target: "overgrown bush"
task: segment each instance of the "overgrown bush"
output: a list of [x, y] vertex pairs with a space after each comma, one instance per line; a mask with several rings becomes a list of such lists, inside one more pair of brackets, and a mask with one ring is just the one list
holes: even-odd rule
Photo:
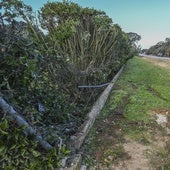
[[10, 170], [25, 169], [33, 170], [36, 169], [54, 169], [60, 166], [61, 166], [61, 161], [62, 157], [69, 155], [69, 151], [63, 147], [62, 148], [59, 155], [57, 148], [55, 148], [49, 152], [48, 153], [43, 151], [42, 150], [42, 149], [38, 147], [36, 142], [29, 139], [25, 136], [22, 129], [18, 129], [14, 123], [9, 121], [5, 118], [1, 117], [0, 126], [0, 169]]
[[[76, 132], [76, 128], [82, 123], [86, 112], [103, 89], [79, 89], [77, 85], [87, 85], [104, 83], [110, 81], [114, 75], [125, 62], [129, 58], [133, 55], [129, 35], [123, 32], [119, 25], [113, 24], [112, 20], [104, 12], [89, 8], [83, 8], [76, 4], [68, 1], [60, 2], [49, 2], [42, 7], [39, 13], [39, 18], [35, 17], [31, 7], [18, 0], [1, 0], [0, 5], [1, 10], [0, 17], [0, 95], [13, 105], [16, 110], [24, 116], [29, 123], [42, 133], [44, 138], [48, 140], [52, 144], [56, 142], [59, 135], [68, 140], [68, 136]], [[15, 124], [8, 123], [7, 119], [2, 119], [1, 124], [1, 136], [0, 141], [1, 147], [0, 151], [2, 158], [0, 158], [3, 167], [7, 169], [15, 169], [17, 165], [25, 168], [29, 167], [46, 167], [44, 169], [52, 168], [58, 165], [60, 158], [64, 156], [54, 151], [49, 155], [40, 150], [37, 151], [37, 146], [22, 134]], [[8, 167], [9, 161], [13, 161], [13, 163]], [[63, 152], [65, 156], [67, 152], [64, 148]], [[12, 134], [11, 128], [15, 129]], [[54, 129], [51, 132], [50, 128]]]

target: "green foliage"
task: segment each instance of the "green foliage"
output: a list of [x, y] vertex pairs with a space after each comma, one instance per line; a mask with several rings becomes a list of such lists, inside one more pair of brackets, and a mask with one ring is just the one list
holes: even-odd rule
[[1, 7], [3, 7], [3, 9], [1, 15], [1, 25], [0, 30], [1, 34], [0, 41], [0, 68], [1, 66], [0, 75], [0, 83], [1, 81], [0, 89], [3, 90], [10, 90], [14, 89], [19, 88], [23, 85], [26, 89], [27, 88], [31, 82], [36, 76], [36, 69], [38, 60], [37, 57], [34, 52], [35, 50], [35, 44], [32, 40], [28, 31], [28, 26], [26, 22], [15, 20], [20, 16], [27, 15], [27, 17], [30, 17], [31, 7], [27, 6], [20, 1], [14, 0], [9, 1], [3, 0], [1, 3]]
[[61, 44], [71, 36], [75, 31], [75, 25], [76, 23], [72, 20], [66, 20], [65, 22], [58, 26], [57, 27], [54, 32], [54, 34], [57, 38], [58, 43]]
[[12, 170], [20, 168], [21, 169], [27, 169], [31, 170], [38, 169], [44, 170], [46, 169], [50, 169], [52, 170], [60, 166], [60, 162], [62, 158], [63, 157], [68, 155], [69, 154], [68, 150], [64, 147], [63, 146], [61, 150], [59, 155], [58, 152], [56, 148], [47, 153], [42, 151], [41, 149], [37, 147], [37, 143], [34, 141], [29, 140], [23, 133], [22, 129], [18, 129], [15, 124], [12, 124], [12, 122], [8, 122], [7, 119], [2, 118], [0, 124], [0, 169]]
[[[67, 87], [67, 91], [71, 94], [75, 96], [75, 100], [78, 101], [83, 100], [83, 102], [90, 99], [87, 99], [92, 92], [86, 89], [86, 93], [79, 93], [75, 87], [78, 84], [98, 84], [109, 81], [115, 73], [126, 60], [132, 55], [131, 50], [131, 45], [129, 41], [129, 37], [121, 30], [120, 26], [113, 24], [111, 19], [104, 12], [93, 9], [87, 8], [83, 8], [74, 3], [65, 1], [63, 2], [54, 2], [45, 4], [41, 11], [39, 16], [41, 24], [43, 28], [47, 29], [48, 33], [49, 42], [54, 50], [58, 52], [62, 59], [62, 66], [64, 63], [65, 70], [63, 70], [66, 75], [71, 75], [69, 76], [61, 77], [65, 87], [67, 82], [70, 82], [70, 86]], [[54, 69], [57, 70], [56, 66], [52, 64]]]
[[[69, 108], [70, 104], [66, 101], [67, 95], [63, 94], [63, 92], [58, 89], [63, 85], [59, 86], [59, 80], [54, 80], [60, 77], [60, 80], [62, 75], [54, 78], [53, 69], [51, 66], [51, 63], [55, 64], [56, 63], [55, 67], [58, 73], [61, 69], [56, 57], [51, 57], [51, 51], [47, 53], [46, 48], [46, 44], [44, 44], [45, 38], [40, 30], [36, 26], [32, 18], [31, 14], [27, 14], [26, 6], [20, 1], [10, 1], [8, 5], [8, 1], [3, 1], [1, 4], [4, 10], [2, 17], [0, 30], [1, 34], [0, 41], [0, 55], [1, 53], [0, 62], [0, 89], [7, 99], [10, 99], [13, 103], [20, 105], [21, 112], [24, 112], [26, 117], [34, 124], [35, 122], [39, 123], [43, 120], [41, 113], [37, 113], [37, 105], [40, 100], [42, 103], [42, 97], [46, 97], [46, 101], [43, 102], [47, 108], [47, 112], [46, 115], [50, 113], [49, 121], [55, 120], [59, 121], [67, 119], [69, 114], [64, 108]], [[15, 17], [20, 16], [24, 21], [17, 21]], [[6, 11], [13, 12], [14, 16], [7, 15]], [[67, 31], [62, 30], [63, 34], [67, 33]], [[17, 11], [19, 6], [21, 7], [20, 11]], [[5, 21], [9, 16], [8, 23]], [[32, 108], [26, 104], [32, 105]], [[50, 117], [56, 117], [54, 119]], [[29, 112], [32, 114], [27, 114]]]
[[[111, 19], [107, 16], [105, 12], [89, 8], [83, 8], [75, 3], [66, 1], [62, 2], [49, 2], [42, 7], [38, 20], [33, 14], [31, 7], [18, 0], [1, 0], [0, 5], [3, 11], [0, 15], [0, 31], [1, 35], [0, 40], [0, 94], [15, 106], [16, 110], [20, 112], [25, 118], [29, 122], [38, 129], [44, 129], [43, 134], [49, 134], [49, 131], [44, 128], [48, 129], [53, 125], [57, 125], [71, 121], [75, 124], [80, 124], [85, 116], [84, 112], [95, 100], [102, 90], [81, 90], [77, 89], [77, 85], [82, 84], [99, 84], [105, 82], [110, 81], [119, 68], [132, 56], [131, 50], [131, 46], [128, 35], [122, 31], [119, 25], [113, 24]], [[33, 169], [37, 168], [52, 169], [59, 165], [60, 156], [55, 150], [49, 153], [45, 153], [38, 149], [36, 144], [25, 137], [20, 130], [6, 120], [2, 120], [1, 125], [1, 152], [3, 167], [7, 169], [16, 169], [15, 165], [20, 166], [26, 169], [31, 167]], [[38, 108], [38, 103], [42, 103], [45, 109], [42, 113]], [[67, 155], [67, 149], [62, 148], [61, 155]], [[63, 127], [60, 133], [56, 126], [55, 134], [62, 134]], [[42, 28], [46, 30], [46, 34], [42, 31]], [[54, 133], [50, 131], [52, 138]], [[41, 27], [36, 23], [41, 23]], [[14, 133], [10, 130], [14, 128]], [[13, 163], [9, 164], [10, 160]]]
[[[5, 20], [3, 20], [7, 23], [10, 23], [16, 20], [18, 16], [19, 17], [23, 16], [25, 20], [27, 15], [28, 18], [31, 18], [32, 17], [31, 13], [32, 15], [32, 10], [31, 6], [29, 6], [23, 3], [22, 1], [18, 0], [2, 0], [0, 3], [1, 11], [0, 15], [2, 18], [5, 17]], [[3, 11], [2, 9], [3, 7]], [[5, 24], [4, 22], [3, 24]]]
[[[66, 122], [70, 120], [71, 113], [77, 109], [66, 100], [64, 100], [68, 97], [63, 94], [57, 95], [51, 87], [48, 87], [48, 89], [44, 89], [43, 91], [39, 91], [40, 95], [42, 95], [47, 99], [44, 101], [44, 105], [46, 109], [46, 110], [42, 117], [42, 121], [47, 124], [52, 123], [62, 122]], [[48, 120], [47, 118], [48, 116]]]
[[134, 55], [138, 55], [139, 51], [140, 53], [140, 49], [141, 47], [137, 44], [139, 40], [140, 41], [141, 40], [141, 36], [136, 33], [131, 32], [127, 33], [127, 34], [129, 38], [129, 41], [131, 45], [131, 53]]
[[146, 54], [150, 54], [158, 56], [163, 57], [163, 56], [170, 57], [170, 42], [169, 38], [166, 38], [165, 41], [158, 42], [157, 44], [152, 46], [147, 50], [146, 49]]

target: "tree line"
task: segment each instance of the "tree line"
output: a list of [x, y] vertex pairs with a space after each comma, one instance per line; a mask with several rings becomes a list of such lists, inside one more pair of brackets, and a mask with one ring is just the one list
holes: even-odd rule
[[153, 55], [163, 57], [170, 57], [170, 38], [166, 38], [165, 41], [161, 41], [157, 43], [158, 44], [152, 46], [148, 49], [142, 51], [149, 55]]

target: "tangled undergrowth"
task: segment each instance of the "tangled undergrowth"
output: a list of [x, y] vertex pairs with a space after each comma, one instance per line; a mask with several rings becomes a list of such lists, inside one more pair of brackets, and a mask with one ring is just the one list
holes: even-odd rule
[[[33, 167], [31, 168], [46, 166], [51, 169], [59, 166], [60, 158], [66, 157], [68, 154], [65, 144], [67, 144], [71, 135], [75, 133], [84, 120], [87, 112], [100, 93], [104, 89], [79, 89], [77, 85], [84, 85], [99, 84], [110, 81], [119, 68], [132, 56], [138, 51], [135, 42], [141, 38], [136, 34], [127, 34], [121, 30], [120, 26], [113, 24], [112, 20], [107, 16], [105, 12], [89, 8], [82, 8], [77, 4], [70, 2], [49, 2], [40, 9], [38, 17], [34, 15], [31, 7], [18, 0], [2, 0], [0, 4], [1, 9], [0, 18], [0, 97], [3, 97], [19, 114], [25, 118], [27, 122], [39, 132], [55, 149], [49, 153], [45, 153], [42, 149], [37, 148], [37, 144], [32, 143], [32, 139], [26, 138], [19, 129], [16, 124], [12, 124], [8, 119], [7, 113], [1, 113], [1, 131], [0, 151], [1, 155], [0, 160], [2, 167], [9, 169], [14, 169], [18, 166]], [[62, 138], [62, 152], [58, 152], [58, 146], [61, 141]], [[8, 168], [8, 163], [12, 161], [14, 162]], [[22, 158], [17, 160], [14, 156]]]

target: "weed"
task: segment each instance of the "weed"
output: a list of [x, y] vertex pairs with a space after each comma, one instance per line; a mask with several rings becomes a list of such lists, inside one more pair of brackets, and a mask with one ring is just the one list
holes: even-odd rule
[[107, 164], [114, 160], [115, 161], [121, 158], [125, 155], [126, 155], [124, 148], [122, 144], [117, 145], [119, 146], [114, 146], [110, 148], [109, 148], [104, 152], [103, 157], [103, 161], [102, 159], [103, 163], [105, 163]]
[[168, 141], [165, 148], [159, 148], [158, 150], [151, 152], [149, 156], [151, 159], [151, 165], [158, 170], [161, 169], [165, 170], [169, 170], [170, 166], [170, 141], [168, 144]]

